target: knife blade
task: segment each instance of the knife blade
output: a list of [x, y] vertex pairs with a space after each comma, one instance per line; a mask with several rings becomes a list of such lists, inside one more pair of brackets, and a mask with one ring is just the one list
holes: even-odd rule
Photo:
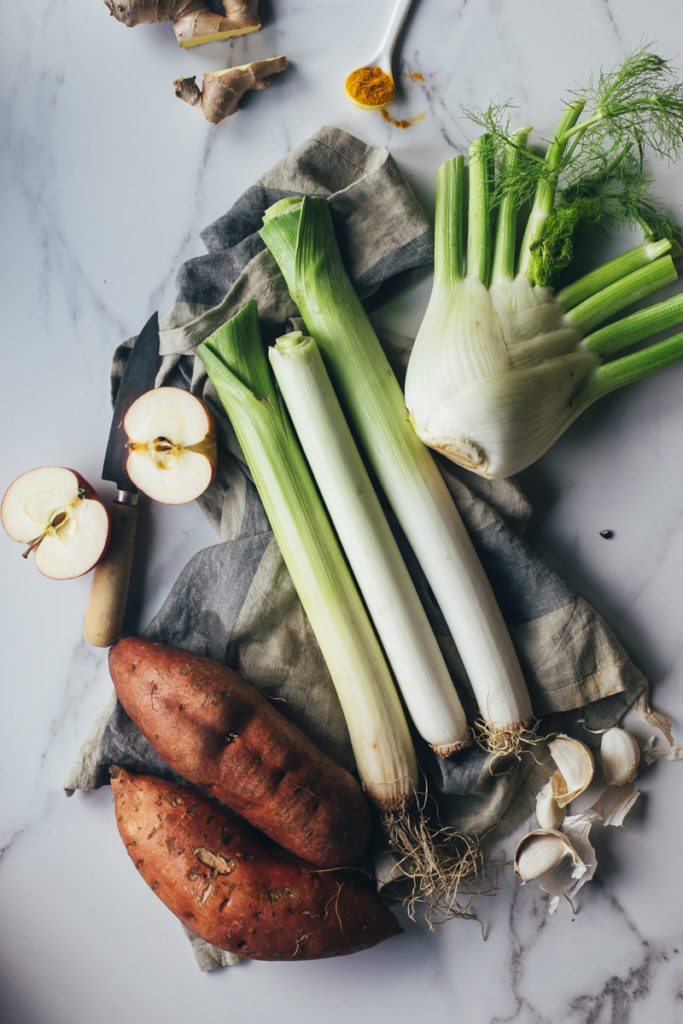
[[85, 616], [84, 629], [86, 638], [91, 645], [99, 647], [111, 646], [120, 635], [124, 617], [131, 574], [138, 510], [138, 491], [130, 480], [126, 469], [127, 455], [127, 437], [123, 427], [124, 415], [135, 400], [154, 386], [157, 369], [159, 340], [158, 317], [156, 311], [146, 323], [135, 341], [127, 360], [117, 392], [102, 470], [102, 479], [115, 482], [116, 490], [110, 507], [111, 529], [109, 544], [104, 556], [95, 568]]

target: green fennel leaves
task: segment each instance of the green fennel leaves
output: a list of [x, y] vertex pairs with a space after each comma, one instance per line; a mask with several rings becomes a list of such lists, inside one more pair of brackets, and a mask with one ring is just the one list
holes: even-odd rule
[[[627, 56], [617, 68], [601, 73], [584, 88], [572, 90], [561, 123], [544, 150], [527, 144], [528, 128], [522, 133], [511, 131], [512, 106], [508, 103], [493, 103], [485, 110], [468, 110], [471, 121], [483, 129], [494, 152], [496, 168], [491, 194], [494, 208], [507, 200], [519, 211], [532, 201], [537, 205], [539, 193], [547, 193], [542, 226], [528, 240], [528, 252], [521, 257], [522, 267], [536, 284], [551, 284], [572, 260], [573, 239], [579, 227], [590, 223], [611, 232], [625, 224], [642, 229], [647, 238], [677, 237], [679, 232], [650, 193], [651, 180], [644, 166], [648, 152], [662, 159], [675, 160], [683, 151], [683, 86], [669, 62], [644, 47]], [[511, 148], [517, 153], [514, 161], [505, 158]]]

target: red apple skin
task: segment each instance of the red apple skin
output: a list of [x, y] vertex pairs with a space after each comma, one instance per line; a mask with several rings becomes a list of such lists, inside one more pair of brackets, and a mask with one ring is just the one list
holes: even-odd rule
[[[85, 575], [93, 569], [103, 557], [107, 550], [111, 539], [111, 518], [108, 508], [90, 482], [84, 478], [80, 472], [70, 467], [35, 467], [39, 469], [63, 469], [73, 474], [76, 480], [76, 490], [82, 490], [84, 499], [96, 501], [102, 508], [106, 514], [107, 531], [101, 552], [95, 561], [81, 572], [69, 577], [53, 577], [44, 572], [39, 565], [35, 566], [41, 574], [50, 579], [69, 579], [78, 578]], [[5, 530], [12, 539], [16, 540], [6, 526], [5, 504], [9, 494], [15, 483], [28, 473], [36, 470], [29, 470], [15, 479], [7, 488], [0, 504], [0, 520]]]

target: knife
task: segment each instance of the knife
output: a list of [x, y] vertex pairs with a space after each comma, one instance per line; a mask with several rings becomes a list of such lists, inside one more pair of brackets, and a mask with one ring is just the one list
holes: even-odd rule
[[138, 336], [128, 357], [118, 389], [102, 471], [102, 479], [115, 482], [116, 490], [110, 509], [111, 527], [109, 543], [104, 555], [95, 568], [83, 627], [87, 641], [95, 647], [108, 647], [117, 640], [121, 631], [126, 605], [131, 573], [138, 509], [138, 492], [126, 472], [127, 450], [127, 437], [123, 428], [123, 420], [130, 405], [140, 396], [154, 387], [157, 369], [159, 338], [158, 315], [155, 311]]

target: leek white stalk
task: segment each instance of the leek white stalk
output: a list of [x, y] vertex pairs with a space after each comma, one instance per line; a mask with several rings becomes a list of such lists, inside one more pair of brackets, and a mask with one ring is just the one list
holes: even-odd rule
[[404, 396], [379, 341], [342, 263], [327, 202], [323, 198], [283, 199], [267, 210], [261, 234], [280, 268], [309, 333], [315, 337], [350, 426], [426, 576], [457, 647], [475, 695], [491, 747], [498, 749], [515, 746], [532, 716], [531, 702], [511, 639], [478, 556], [434, 459], [418, 438], [406, 417]]
[[[455, 462], [486, 477], [506, 477], [522, 471], [546, 452], [583, 411], [604, 395], [683, 359], [683, 332], [615, 359], [624, 349], [683, 322], [683, 296], [678, 295], [607, 324], [627, 308], [677, 279], [673, 259], [678, 247], [667, 238], [651, 238], [556, 292], [548, 286], [571, 231], [582, 216], [602, 217], [600, 203], [612, 200], [611, 187], [625, 190], [621, 200], [630, 217], [643, 222], [643, 175], [632, 152], [646, 139], [661, 153], [680, 150], [683, 137], [683, 86], [668, 84], [666, 62], [646, 53], [638, 53], [602, 84], [601, 106], [582, 119], [586, 101], [579, 98], [566, 106], [543, 161], [533, 157], [527, 143], [529, 127], [511, 135], [482, 118], [495, 134], [499, 151], [495, 168], [490, 157], [494, 140], [489, 132], [473, 141], [467, 161], [458, 156], [440, 166], [437, 179], [433, 289], [409, 359], [405, 384], [406, 406], [420, 440]], [[581, 169], [591, 158], [595, 167], [557, 199], [560, 177], [576, 159]], [[533, 201], [521, 242], [517, 241], [517, 219], [526, 199]], [[607, 145], [620, 130], [620, 145]], [[586, 197], [591, 188], [598, 194], [590, 200]]]
[[400, 809], [413, 801], [418, 782], [416, 759], [408, 726], [386, 661], [321, 501], [284, 408], [272, 382], [259, 331], [256, 303], [250, 302], [197, 349], [228, 415], [264, 506], [275, 537], [329, 669], [347, 724], [359, 775], [371, 798], [384, 810]]
[[380, 639], [416, 729], [438, 754], [447, 757], [471, 741], [465, 714], [424, 609], [354, 441], [314, 339], [297, 331], [280, 337], [269, 351], [270, 363], [307, 460]]

